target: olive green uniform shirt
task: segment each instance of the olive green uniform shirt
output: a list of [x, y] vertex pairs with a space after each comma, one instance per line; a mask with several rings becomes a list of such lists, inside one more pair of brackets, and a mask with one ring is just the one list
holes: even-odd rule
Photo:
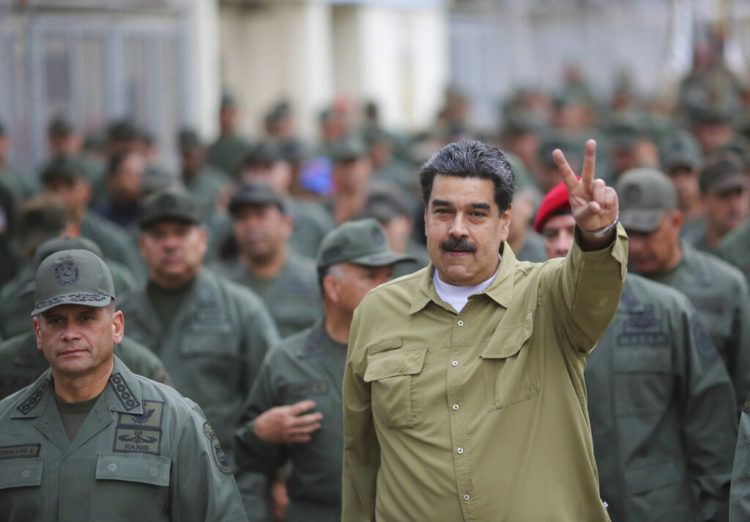
[[190, 197], [196, 204], [201, 221], [204, 222], [216, 211], [219, 197], [223, 189], [231, 183], [231, 179], [223, 171], [208, 165], [200, 168], [192, 177], [188, 178], [183, 177], [183, 182]]
[[[291, 463], [291, 474], [287, 481], [287, 489], [290, 500], [285, 522], [338, 522], [341, 518], [341, 470], [343, 443], [341, 389], [347, 346], [336, 342], [327, 335], [321, 321], [310, 328], [288, 338], [268, 353], [252, 391], [237, 433], [236, 455], [240, 468], [238, 476], [247, 471], [270, 473], [286, 462]], [[308, 399], [315, 401], [316, 405], [313, 411], [322, 413], [321, 428], [312, 434], [312, 441], [305, 443], [284, 445], [267, 443], [258, 438], [253, 431], [255, 418], [272, 407], [288, 405]], [[264, 501], [264, 491], [253, 491], [244, 499], [247, 506]]]
[[616, 240], [606, 249], [585, 253], [575, 244], [567, 257], [540, 264], [518, 262], [506, 242], [499, 270], [492, 284], [483, 293], [472, 296], [459, 314], [439, 298], [432, 283], [432, 266], [371, 290], [359, 306], [353, 320], [343, 386], [344, 418], [344, 444], [342, 520], [353, 522], [377, 520], [381, 522], [424, 521], [605, 521], [609, 519], [600, 498], [586, 403], [586, 393], [583, 375], [586, 358], [616, 311], [626, 271], [627, 237], [619, 225]]
[[4, 167], [0, 166], [0, 183], [4, 183], [12, 194], [15, 203], [17, 207], [40, 191], [40, 185], [38, 177], [35, 173], [25, 171], [13, 165], [7, 165]]
[[54, 398], [50, 371], [45, 372], [35, 383], [0, 402], [0, 520], [11, 522], [45, 521], [80, 522], [105, 520], [114, 521], [247, 521], [235, 481], [215, 434], [197, 405], [181, 396], [172, 388], [133, 374], [123, 363], [115, 359], [114, 368], [108, 384], [71, 442], [65, 433]]
[[608, 513], [616, 522], [676, 522], [726, 520], [729, 486], [736, 431], [736, 417], [734, 390], [724, 364], [694, 308], [682, 293], [634, 274], [628, 274], [618, 310], [587, 362], [585, 373], [589, 413], [602, 498], [609, 504]]
[[322, 316], [321, 300], [316, 267], [312, 260], [301, 257], [290, 249], [280, 273], [274, 278], [262, 278], [255, 275], [240, 261], [224, 265], [220, 269], [227, 278], [242, 286], [249, 288], [259, 296], [267, 308], [277, 327], [282, 338], [286, 337], [310, 327]]
[[[27, 332], [3, 341], [0, 345], [0, 399], [4, 398], [32, 383], [50, 367], [42, 352], [38, 349], [33, 331]], [[124, 337], [120, 344], [114, 345], [114, 354], [134, 373], [165, 384], [171, 384], [169, 377], [163, 365], [157, 356], [150, 350], [141, 344], [128, 337]]]
[[124, 265], [130, 270], [137, 280], [142, 280], [145, 276], [144, 266], [137, 246], [125, 230], [88, 210], [80, 225], [80, 235], [95, 242], [100, 248], [102, 252], [102, 257], [116, 261]]
[[735, 388], [737, 405], [744, 404], [744, 399], [750, 391], [750, 310], [750, 293], [747, 282], [737, 269], [712, 255], [697, 250], [683, 241], [681, 245], [684, 259], [670, 271], [654, 274], [647, 274], [648, 278], [675, 288], [687, 296], [699, 313], [727, 367]]
[[749, 284], [750, 282], [750, 220], [746, 220], [741, 226], [727, 235], [719, 246], [718, 255], [739, 269], [744, 275]]
[[244, 155], [250, 150], [251, 146], [247, 141], [235, 134], [221, 136], [207, 149], [206, 162], [221, 170], [236, 179], [238, 175], [238, 169], [242, 160]]
[[278, 342], [278, 334], [271, 318], [258, 298], [251, 292], [215, 275], [204, 268], [197, 277], [170, 325], [162, 326], [145, 287], [133, 292], [124, 299], [120, 306], [126, 317], [126, 331], [130, 337], [150, 347], [161, 358], [176, 390], [199, 404], [214, 427], [222, 445], [231, 452], [233, 433], [244, 403], [268, 348]]
[[729, 511], [729, 522], [747, 522], [750, 518], [750, 395], [743, 406], [740, 421], [732, 474]]
[[316, 257], [319, 245], [325, 235], [335, 227], [333, 219], [324, 207], [319, 203], [296, 198], [289, 198], [287, 202], [290, 214], [293, 220], [293, 228], [289, 243], [300, 255], [313, 259]]

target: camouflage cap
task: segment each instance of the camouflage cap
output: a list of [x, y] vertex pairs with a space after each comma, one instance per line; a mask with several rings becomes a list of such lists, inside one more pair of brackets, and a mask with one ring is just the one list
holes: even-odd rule
[[55, 307], [66, 304], [74, 304], [100, 308], [109, 305], [115, 298], [114, 283], [109, 269], [104, 261], [90, 251], [77, 249], [60, 251], [52, 254], [42, 261], [36, 273], [35, 279], [34, 308], [30, 315], [34, 316]]
[[283, 197], [276, 192], [268, 183], [250, 182], [243, 184], [231, 198], [228, 209], [230, 214], [235, 217], [239, 210], [246, 206], [275, 206], [284, 214], [289, 213]]
[[631, 230], [635, 232], [650, 233], [658, 228], [665, 213], [677, 207], [677, 200], [673, 184], [667, 176], [658, 170], [649, 168], [638, 168], [625, 171], [619, 178], [615, 186], [619, 201], [620, 221], [626, 230]]
[[702, 168], [699, 175], [699, 187], [702, 194], [722, 194], [734, 190], [748, 187], [749, 183], [748, 176], [743, 172], [742, 163], [732, 156], [727, 155], [715, 159]]
[[412, 260], [412, 256], [394, 253], [388, 245], [384, 232], [375, 219], [364, 219], [344, 223], [328, 233], [323, 239], [319, 248], [317, 256], [317, 267], [321, 268], [344, 262], [371, 267], [387, 266], [403, 261]]
[[198, 210], [195, 204], [186, 192], [179, 190], [164, 190], [150, 195], [144, 202], [139, 221], [139, 228], [144, 229], [158, 222], [166, 220], [171, 220], [182, 221], [194, 224], [200, 223], [200, 218]]
[[701, 152], [698, 143], [690, 134], [685, 131], [679, 131], [664, 139], [661, 145], [660, 151], [662, 168], [667, 172], [679, 167], [685, 167], [692, 170], [697, 168], [701, 161]]

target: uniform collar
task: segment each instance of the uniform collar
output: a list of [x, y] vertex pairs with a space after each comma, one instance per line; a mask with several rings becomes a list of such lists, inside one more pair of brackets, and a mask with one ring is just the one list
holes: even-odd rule
[[[504, 308], [508, 308], [512, 299], [515, 279], [514, 274], [517, 260], [509, 244], [504, 241], [502, 259], [495, 280], [483, 293]], [[409, 313], [414, 314], [425, 308], [429, 302], [433, 302], [439, 306], [446, 307], [437, 294], [432, 279], [434, 267], [431, 262], [426, 268], [422, 269], [419, 278], [418, 291], [412, 301]]]
[[[102, 393], [101, 399], [105, 401], [109, 410], [125, 413], [136, 414], [143, 414], [141, 384], [133, 373], [114, 355], [114, 366], [108, 384]], [[53, 399], [53, 393], [51, 369], [48, 368], [36, 381], [27, 388], [16, 401], [11, 418], [24, 418], [28, 419], [40, 417], [45, 410], [48, 402]]]

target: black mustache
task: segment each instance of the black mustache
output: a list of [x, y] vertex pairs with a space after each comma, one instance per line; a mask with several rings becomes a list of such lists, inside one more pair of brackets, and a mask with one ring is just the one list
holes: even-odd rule
[[472, 243], [465, 238], [458, 238], [450, 237], [440, 243], [440, 247], [442, 251], [465, 252], [476, 252], [477, 248], [476, 244]]

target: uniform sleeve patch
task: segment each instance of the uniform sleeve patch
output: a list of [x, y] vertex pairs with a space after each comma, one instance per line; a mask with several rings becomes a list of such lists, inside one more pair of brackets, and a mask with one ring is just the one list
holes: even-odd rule
[[231, 474], [232, 472], [231, 466], [228, 458], [223, 450], [211, 424], [207, 420], [203, 425], [203, 432], [208, 439], [214, 461], [218, 469], [225, 474]]
[[41, 444], [26, 444], [24, 445], [4, 446], [0, 447], [0, 459], [28, 458], [33, 457], [38, 457], [40, 453]]
[[708, 332], [698, 314], [694, 313], [691, 319], [691, 324], [694, 341], [698, 354], [704, 361], [709, 362], [714, 360], [718, 354], [717, 350]]

